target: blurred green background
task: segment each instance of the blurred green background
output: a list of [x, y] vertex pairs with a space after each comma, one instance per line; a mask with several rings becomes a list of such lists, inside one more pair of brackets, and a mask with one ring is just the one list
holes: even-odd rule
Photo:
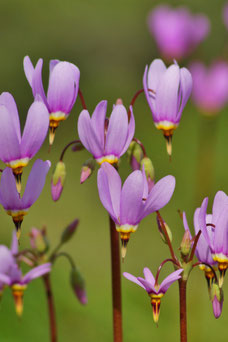
[[[127, 106], [134, 93], [142, 87], [142, 78], [145, 65], [160, 55], [147, 29], [146, 20], [149, 11], [162, 2], [143, 0], [107, 1], [71, 0], [54, 0], [24, 1], [9, 0], [0, 2], [0, 37], [1, 41], [0, 90], [12, 92], [16, 100], [23, 126], [27, 111], [33, 99], [31, 91], [23, 72], [23, 57], [28, 54], [34, 63], [42, 56], [44, 60], [43, 81], [47, 87], [49, 59], [56, 58], [73, 62], [81, 69], [80, 85], [90, 112], [101, 99], [108, 99], [110, 112], [114, 101], [120, 96]], [[76, 217], [81, 220], [76, 236], [65, 248], [74, 258], [87, 282], [88, 306], [81, 307], [69, 286], [69, 266], [66, 260], [58, 260], [51, 275], [56, 305], [59, 341], [71, 342], [112, 341], [112, 323], [109, 236], [108, 217], [98, 198], [95, 173], [83, 186], [79, 184], [81, 164], [90, 156], [87, 151], [73, 153], [69, 150], [66, 155], [67, 179], [61, 199], [56, 203], [52, 202], [50, 192], [51, 171], [41, 197], [31, 209], [22, 226], [21, 248], [29, 246], [28, 232], [33, 225], [39, 228], [46, 224], [52, 245], [57, 245], [62, 229]], [[226, 107], [217, 118], [207, 119], [201, 117], [193, 104], [189, 102], [184, 112], [180, 126], [173, 136], [173, 161], [169, 163], [162, 134], [155, 129], [145, 98], [141, 96], [137, 101], [134, 110], [137, 125], [136, 136], [143, 141], [155, 167], [157, 180], [168, 174], [173, 174], [177, 181], [176, 189], [172, 200], [161, 212], [173, 232], [173, 243], [178, 249], [183, 233], [183, 227], [176, 209], [186, 210], [191, 227], [194, 210], [206, 195], [210, 195], [210, 204], [217, 190], [222, 189], [228, 193], [227, 135], [228, 119]], [[159, 328], [154, 324], [149, 299], [142, 289], [122, 278], [124, 342], [179, 341], [178, 286], [174, 283], [162, 301]], [[5, 291], [1, 302], [0, 315], [0, 342], [49, 341], [49, 329], [44, 290], [41, 280], [37, 280], [29, 285], [24, 298], [24, 313], [21, 321], [16, 317], [10, 289]], [[208, 299], [206, 283], [199, 270], [195, 269], [190, 278], [188, 289], [188, 320], [189, 341], [227, 341], [228, 305], [226, 299], [228, 283], [224, 285], [225, 299], [222, 317], [216, 321], [212, 313], [212, 306]], [[154, 214], [142, 221], [136, 234], [132, 236], [122, 270], [141, 276], [143, 267], [148, 266], [154, 273], [162, 260], [169, 257], [168, 249], [162, 242], [158, 233]], [[202, 0], [170, 1], [173, 5], [187, 5], [195, 13], [202, 12], [208, 15], [211, 21], [211, 33], [189, 59], [180, 63], [187, 66], [189, 61], [197, 58], [207, 62], [222, 57], [227, 59], [227, 33], [221, 18], [224, 1]], [[77, 119], [82, 107], [78, 99], [69, 119], [59, 127], [51, 154], [47, 153], [48, 145], [47, 140], [37, 157], [50, 158], [54, 167], [65, 144], [77, 137]], [[13, 222], [1, 209], [1, 243], [10, 244]], [[120, 171], [124, 179], [131, 170], [123, 156]], [[206, 135], [208, 144], [200, 158], [199, 149]], [[160, 277], [165, 276], [166, 271], [172, 271], [172, 267], [168, 264]], [[199, 161], [204, 172], [199, 180]], [[212, 163], [208, 162], [212, 157], [214, 145], [215, 156]], [[31, 162], [25, 173], [25, 178], [31, 168]]]

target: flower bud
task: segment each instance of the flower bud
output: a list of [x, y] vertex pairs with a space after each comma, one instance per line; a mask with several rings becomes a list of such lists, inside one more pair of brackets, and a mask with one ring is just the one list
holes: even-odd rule
[[216, 319], [219, 318], [222, 312], [223, 302], [224, 298], [223, 296], [223, 292], [221, 288], [220, 289], [217, 283], [213, 283], [211, 287], [211, 289], [210, 294], [213, 308], [213, 312]]
[[[158, 227], [161, 237], [163, 241], [163, 242], [167, 244], [167, 240], [162, 228], [159, 218], [157, 216], [157, 221]], [[166, 231], [171, 242], [172, 242], [172, 234], [171, 230], [168, 225], [167, 225], [165, 221], [163, 221], [164, 223], [164, 225], [166, 229]]]
[[72, 150], [73, 152], [77, 152], [82, 150], [85, 149], [81, 142], [79, 141], [78, 141], [73, 145]]
[[135, 170], [139, 170], [140, 168], [140, 163], [143, 157], [143, 152], [139, 144], [138, 144], [134, 141], [132, 141], [127, 151], [128, 161], [130, 164], [132, 169]]
[[189, 230], [186, 230], [184, 234], [183, 238], [180, 245], [180, 249], [181, 253], [183, 256], [187, 256], [189, 253], [191, 249], [191, 238]]
[[154, 185], [155, 172], [151, 159], [147, 157], [144, 157], [141, 161], [140, 165], [141, 171], [144, 165], [144, 168], [148, 183], [148, 187], [149, 193], [150, 191]]
[[75, 267], [71, 269], [71, 273], [70, 278], [72, 288], [74, 292], [81, 304], [85, 305], [88, 302], [85, 287], [85, 282], [78, 270]]
[[64, 162], [60, 161], [56, 164], [56, 167], [54, 173], [52, 177], [51, 184], [51, 190], [52, 198], [55, 202], [56, 201], [60, 198], [65, 180], [66, 174], [66, 168]]
[[79, 221], [80, 220], [76, 219], [66, 227], [61, 236], [61, 242], [62, 244], [67, 242], [71, 239], [74, 234], [79, 223]]
[[29, 233], [30, 239], [30, 243], [32, 248], [37, 250], [40, 253], [44, 253], [48, 251], [49, 245], [48, 241], [46, 237], [46, 231], [44, 227], [42, 230], [36, 228], [32, 228], [30, 234]]
[[81, 168], [80, 184], [84, 183], [91, 175], [93, 172], [95, 168], [96, 163], [94, 159], [92, 158], [88, 159], [83, 165], [82, 170]]

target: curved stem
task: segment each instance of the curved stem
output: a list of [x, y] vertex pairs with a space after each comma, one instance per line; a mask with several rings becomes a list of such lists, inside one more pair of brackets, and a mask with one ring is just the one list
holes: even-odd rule
[[186, 295], [186, 291], [187, 281], [186, 281], [181, 278], [178, 282], [179, 282], [179, 295], [180, 313], [180, 341], [183, 342], [187, 342], [187, 314]]
[[172, 262], [174, 265], [179, 266], [173, 259], [165, 259], [160, 265], [158, 268], [155, 280], [155, 285], [159, 284], [158, 283], [158, 278], [161, 270], [165, 263], [170, 262]]
[[168, 245], [170, 250], [171, 256], [174, 262], [178, 264], [179, 266], [179, 264], [174, 252], [171, 241], [170, 240], [169, 236], [165, 227], [164, 221], [163, 220], [159, 212], [160, 211], [156, 211], [157, 215], [161, 225], [162, 230], [166, 238], [167, 242]]
[[87, 107], [85, 102], [84, 97], [81, 90], [79, 88], [78, 92], [78, 96], [79, 94], [80, 99], [83, 109], [87, 110]]
[[136, 138], [131, 139], [136, 142], [141, 148], [143, 152], [144, 157], [147, 157], [146, 151], [144, 146], [140, 140]]
[[201, 234], [201, 229], [197, 234], [194, 240], [194, 242], [191, 252], [190, 257], [188, 262], [192, 261], [194, 256], [198, 241]]
[[[130, 119], [131, 112], [130, 109], [131, 105], [133, 107], [135, 103], [136, 100], [140, 94], [144, 92], [144, 89], [140, 89], [140, 90], [136, 92], [131, 101], [128, 112], [128, 118]], [[155, 95], [155, 91], [152, 91], [154, 90], [148, 88], [148, 91]]]
[[109, 217], [110, 228], [111, 246], [111, 254], [112, 276], [112, 292], [113, 314], [113, 342], [123, 342], [122, 331], [122, 314], [121, 293], [121, 289], [120, 262], [119, 239], [119, 235], [116, 229], [115, 224], [111, 217]]
[[217, 275], [214, 269], [210, 264], [203, 262], [198, 262], [194, 264], [193, 263], [192, 268], [193, 268], [200, 265], [204, 265], [208, 267], [212, 272], [215, 278], [217, 284], [218, 282], [218, 280]]
[[65, 153], [69, 147], [77, 143], [81, 143], [81, 141], [79, 140], [75, 140], [70, 142], [64, 147], [64, 148], [60, 156], [60, 161], [63, 161], [63, 158]]
[[75, 268], [75, 264], [72, 258], [68, 253], [64, 252], [60, 252], [60, 253], [54, 255], [54, 259], [52, 259], [53, 261], [54, 262], [57, 258], [62, 256], [66, 257], [70, 264], [71, 264], [72, 268]]
[[50, 341], [53, 342], [57, 342], [57, 328], [56, 323], [55, 312], [54, 301], [51, 287], [50, 276], [51, 275], [47, 274], [42, 277], [44, 282], [44, 285], [46, 290], [46, 294], [48, 306], [49, 314], [50, 332]]

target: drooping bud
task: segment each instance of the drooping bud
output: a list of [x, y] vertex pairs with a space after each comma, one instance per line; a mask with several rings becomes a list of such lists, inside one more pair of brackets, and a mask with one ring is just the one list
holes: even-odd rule
[[116, 101], [116, 105], [123, 105], [123, 102], [121, 98], [118, 98]]
[[70, 280], [72, 288], [75, 294], [82, 305], [83, 305], [87, 304], [88, 300], [87, 301], [87, 296], [85, 288], [85, 282], [79, 271], [75, 267], [71, 269], [71, 271]]
[[151, 299], [151, 303], [153, 310], [153, 318], [155, 323], [157, 323], [159, 319], [160, 312], [161, 298], [164, 295], [160, 294], [158, 295], [151, 293], [153, 294], [150, 294]]
[[79, 140], [78, 142], [77, 142], [73, 145], [72, 150], [73, 152], [77, 152], [82, 150], [85, 149], [85, 148]]
[[12, 292], [14, 299], [16, 312], [19, 317], [21, 317], [23, 312], [23, 300], [24, 290], [26, 289], [26, 285], [16, 284], [12, 286]]
[[52, 177], [51, 184], [51, 190], [52, 198], [55, 202], [56, 201], [60, 198], [63, 188], [65, 180], [66, 174], [66, 169], [65, 164], [63, 161], [59, 161], [56, 165], [56, 167]]
[[64, 230], [61, 236], [61, 242], [62, 244], [68, 242], [73, 236], [79, 223], [79, 221], [80, 220], [76, 219], [68, 225]]
[[181, 253], [183, 256], [187, 256], [189, 253], [191, 249], [191, 238], [189, 230], [186, 230], [184, 234], [183, 238], [180, 245], [180, 249]]
[[213, 283], [211, 287], [211, 299], [213, 308], [213, 312], [216, 319], [219, 318], [222, 312], [222, 310], [224, 298], [222, 289], [217, 285], [219, 284]]
[[[167, 244], [168, 243], [167, 240], [165, 233], [163, 231], [160, 220], [159, 219], [157, 215], [157, 221], [158, 227], [161, 237], [163, 241], [163, 242]], [[168, 236], [171, 242], [172, 242], [172, 234], [171, 230], [164, 220], [163, 221], [164, 225]]]
[[138, 144], [134, 141], [132, 141], [127, 151], [128, 161], [130, 163], [132, 170], [139, 170], [140, 168], [140, 163], [143, 158], [143, 152], [139, 144]]
[[144, 168], [148, 183], [148, 187], [149, 193], [150, 191], [154, 185], [155, 172], [151, 159], [147, 157], [144, 157], [141, 161], [140, 165], [141, 171], [144, 165]]
[[94, 159], [93, 158], [89, 158], [83, 165], [82, 170], [81, 168], [80, 184], [84, 183], [91, 175], [95, 169], [96, 163]]
[[49, 247], [49, 245], [46, 234], [46, 230], [45, 228], [41, 229], [42, 230], [36, 228], [32, 228], [30, 234], [29, 232], [30, 239], [30, 243], [32, 248], [37, 250], [40, 253], [44, 253], [48, 251]]

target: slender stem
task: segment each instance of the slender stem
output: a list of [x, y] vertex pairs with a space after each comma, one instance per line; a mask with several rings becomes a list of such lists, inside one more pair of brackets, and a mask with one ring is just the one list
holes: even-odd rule
[[147, 157], [146, 151], [144, 146], [142, 142], [138, 139], [137, 138], [133, 138], [133, 142], [134, 141], [141, 147], [143, 154], [144, 158]]
[[48, 306], [49, 313], [50, 331], [50, 341], [53, 342], [57, 342], [57, 328], [56, 323], [55, 312], [54, 301], [51, 287], [50, 276], [51, 275], [47, 274], [43, 276], [44, 285], [46, 290], [46, 294]]
[[113, 342], [122, 342], [123, 339], [122, 334], [122, 318], [121, 291], [120, 262], [119, 239], [119, 235], [116, 230], [114, 221], [109, 216], [110, 226], [111, 248], [111, 254], [112, 276], [112, 292], [113, 314]]
[[218, 282], [218, 280], [217, 275], [214, 269], [210, 264], [203, 262], [198, 262], [194, 264], [193, 263], [192, 268], [196, 268], [195, 267], [200, 265], [204, 265], [211, 269], [212, 272], [216, 281], [217, 284]]
[[178, 263], [178, 261], [176, 257], [173, 249], [172, 244], [170, 240], [169, 236], [165, 227], [164, 221], [163, 220], [159, 212], [160, 211], [156, 211], [158, 218], [160, 222], [161, 226], [162, 229], [164, 234], [165, 234], [166, 240], [169, 247], [172, 258], [175, 262], [176, 263]]
[[183, 342], [187, 342], [187, 318], [186, 301], [186, 289], [187, 281], [183, 280], [184, 279], [179, 279], [179, 294], [180, 312], [180, 341]]
[[[144, 89], [140, 89], [140, 90], [136, 92], [131, 101], [128, 112], [128, 118], [130, 119], [131, 112], [130, 109], [131, 105], [133, 107], [136, 100], [140, 94], [144, 92]], [[153, 89], [148, 89], [148, 91], [155, 95], [155, 91], [151, 90]]]
[[155, 279], [155, 285], [158, 285], [158, 278], [161, 270], [165, 263], [170, 262], [172, 262], [174, 265], [179, 266], [173, 259], [165, 259], [160, 265], [158, 268]]
[[81, 141], [79, 140], [76, 140], [69, 142], [64, 148], [60, 156], [60, 161], [62, 161], [65, 153], [69, 147], [77, 143], [81, 143]]
[[87, 110], [87, 107], [85, 102], [84, 97], [81, 90], [79, 88], [78, 93], [78, 94], [80, 98], [83, 109]]
[[55, 258], [57, 252], [58, 252], [62, 245], [61, 241], [54, 249], [49, 258], [49, 259], [52, 263]]
[[188, 262], [192, 261], [192, 260], [194, 256], [198, 241], [201, 234], [201, 230], [200, 230], [195, 237], [193, 246], [191, 252], [190, 257]]
[[53, 257], [51, 261], [53, 262], [58, 258], [62, 256], [66, 257], [70, 264], [72, 268], [75, 268], [75, 264], [72, 258], [68, 253], [64, 252], [60, 252], [60, 253], [54, 255], [54, 259]]

